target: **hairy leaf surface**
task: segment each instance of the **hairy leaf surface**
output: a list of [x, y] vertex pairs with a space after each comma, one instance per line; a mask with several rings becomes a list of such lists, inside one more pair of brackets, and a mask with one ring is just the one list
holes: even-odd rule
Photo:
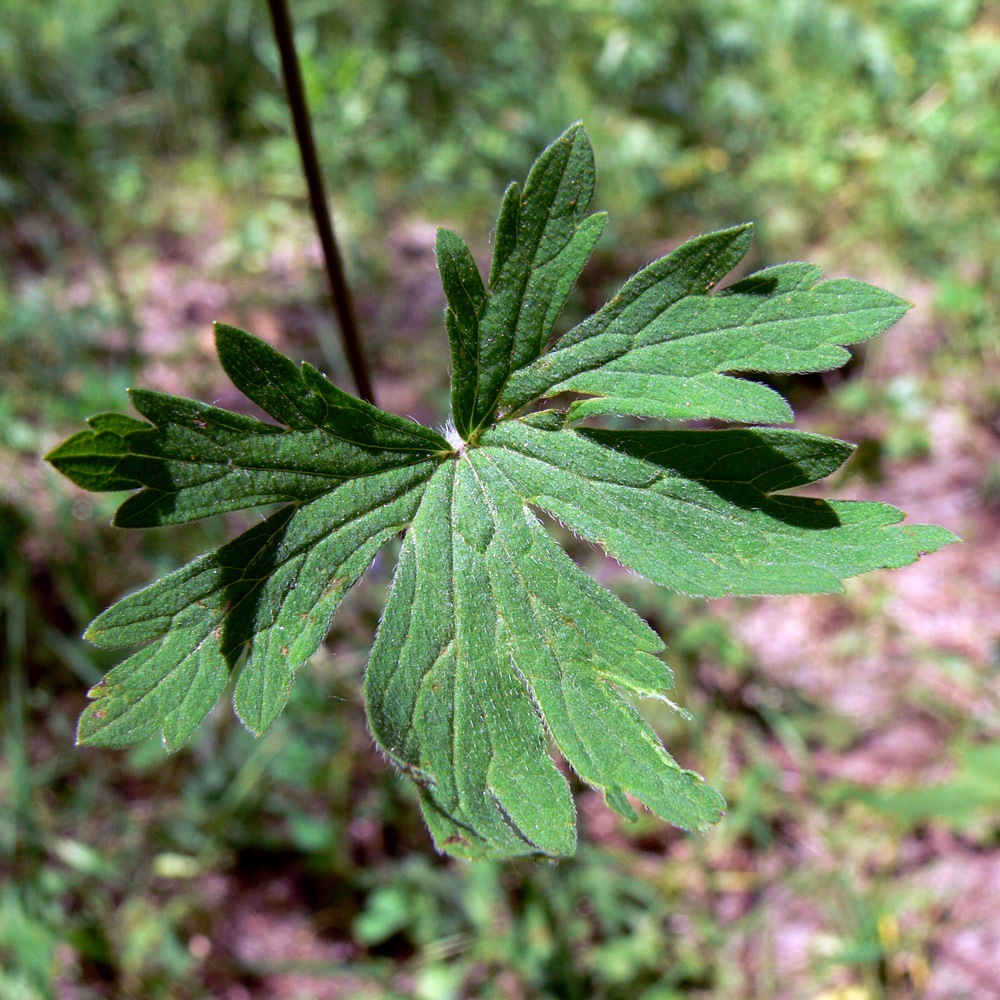
[[[364, 679], [370, 731], [391, 761], [415, 781], [428, 827], [440, 849], [466, 858], [571, 854], [576, 843], [574, 800], [552, 752], [628, 819], [639, 803], [683, 829], [701, 830], [723, 815], [721, 795], [674, 760], [623, 694], [669, 700], [672, 683], [661, 640], [637, 615], [583, 572], [556, 543], [535, 514], [541, 509], [651, 581], [691, 595], [826, 593], [841, 590], [845, 578], [874, 569], [903, 566], [953, 540], [941, 527], [902, 524], [902, 512], [880, 503], [825, 500], [788, 493], [830, 475], [851, 455], [851, 444], [791, 429], [746, 425], [792, 423], [792, 409], [777, 391], [740, 374], [822, 371], [845, 363], [848, 347], [886, 329], [907, 307], [890, 293], [850, 279], [823, 281], [812, 264], [787, 264], [757, 272], [717, 292], [714, 287], [741, 261], [751, 243], [750, 225], [699, 236], [637, 273], [604, 307], [549, 346], [554, 325], [604, 226], [604, 215], [587, 215], [594, 188], [593, 153], [579, 124], [542, 153], [523, 186], [511, 184], [502, 201], [487, 281], [462, 237], [441, 229], [436, 244], [451, 354], [453, 433], [442, 434], [339, 391], [309, 364], [298, 366], [252, 335], [221, 324], [215, 329], [219, 359], [234, 385], [275, 423], [175, 396], [134, 389], [131, 400], [144, 419], [103, 413], [47, 456], [58, 469], [87, 490], [135, 491], [119, 508], [114, 523], [134, 529], [182, 522], [228, 511], [280, 504], [258, 525], [101, 613], [86, 636], [110, 648], [139, 647], [92, 689], [77, 732], [80, 743], [119, 747], [158, 735], [169, 751], [183, 745], [234, 678], [234, 710], [254, 734], [266, 732], [285, 705], [296, 672], [321, 644], [340, 601], [389, 539], [404, 534], [391, 590]], [[668, 419], [709, 418], [741, 425], [725, 429], [608, 429], [578, 422], [607, 415]]]

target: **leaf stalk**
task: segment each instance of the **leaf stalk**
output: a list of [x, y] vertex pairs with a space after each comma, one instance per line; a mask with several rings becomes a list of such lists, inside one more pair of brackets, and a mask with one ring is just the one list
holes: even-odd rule
[[360, 397], [374, 405], [375, 397], [362, 348], [351, 295], [345, 276], [340, 250], [336, 239], [314, 141], [310, 114], [305, 96], [299, 61], [295, 47], [291, 17], [285, 0], [268, 0], [275, 37], [281, 60], [283, 77], [307, 186], [311, 210], [320, 239], [332, 303], [338, 320], [345, 355]]

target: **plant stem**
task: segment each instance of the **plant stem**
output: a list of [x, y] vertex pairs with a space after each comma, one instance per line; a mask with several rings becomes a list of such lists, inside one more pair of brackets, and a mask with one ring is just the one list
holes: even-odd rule
[[308, 191], [311, 208], [321, 243], [333, 306], [339, 323], [344, 351], [360, 397], [374, 404], [374, 394], [361, 346], [358, 329], [331, 218], [315, 146], [310, 116], [305, 96], [299, 63], [295, 47], [291, 21], [286, 0], [268, 0], [276, 40], [280, 54], [285, 85]]

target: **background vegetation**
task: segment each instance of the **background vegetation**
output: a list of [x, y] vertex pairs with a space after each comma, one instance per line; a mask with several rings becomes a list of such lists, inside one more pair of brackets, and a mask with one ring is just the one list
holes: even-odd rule
[[1000, 5], [969, 0], [615, 0], [373, 1], [293, 0], [306, 81], [382, 405], [432, 422], [444, 419], [448, 397], [432, 226], [450, 224], [483, 250], [500, 192], [569, 121], [584, 118], [598, 154], [599, 206], [611, 210], [611, 225], [567, 318], [597, 306], [632, 269], [693, 233], [750, 218], [759, 225], [754, 265], [801, 257], [880, 283], [917, 304], [901, 325], [839, 376], [788, 384], [804, 425], [862, 442], [856, 459], [835, 485], [842, 496], [878, 495], [956, 531], [968, 541], [910, 569], [855, 582], [845, 597], [696, 603], [635, 582], [579, 546], [573, 554], [628, 597], [666, 638], [692, 724], [644, 708], [677, 755], [723, 788], [732, 806], [725, 822], [705, 837], [684, 836], [647, 817], [627, 827], [580, 789], [581, 854], [566, 865], [462, 866], [434, 856], [411, 794], [374, 753], [364, 725], [359, 681], [389, 579], [381, 563], [355, 592], [272, 733], [255, 743], [222, 707], [174, 758], [149, 744], [121, 754], [75, 750], [72, 731], [87, 688], [110, 664], [78, 635], [105, 603], [226, 537], [240, 519], [137, 535], [106, 527], [115, 501], [77, 493], [38, 458], [90, 413], [121, 407], [132, 382], [240, 406], [211, 357], [210, 321], [235, 321], [350, 384], [333, 335], [267, 19], [261, 1], [4, 0], [0, 15], [0, 639], [3, 681], [0, 774], [0, 998], [562, 998], [822, 997], [826, 1000], [994, 997], [1000, 937], [1000, 344]]

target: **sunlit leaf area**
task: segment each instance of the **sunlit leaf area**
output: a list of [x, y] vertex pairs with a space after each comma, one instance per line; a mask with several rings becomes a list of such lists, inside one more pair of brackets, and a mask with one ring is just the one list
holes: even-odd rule
[[1000, 4], [925, 0], [501, 1], [490, 3], [289, 0], [305, 90], [376, 400], [359, 402], [330, 302], [266, 3], [261, 1], [7, 0], [0, 16], [0, 1000], [738, 1000], [992, 1000], [1000, 941], [1000, 82]]

